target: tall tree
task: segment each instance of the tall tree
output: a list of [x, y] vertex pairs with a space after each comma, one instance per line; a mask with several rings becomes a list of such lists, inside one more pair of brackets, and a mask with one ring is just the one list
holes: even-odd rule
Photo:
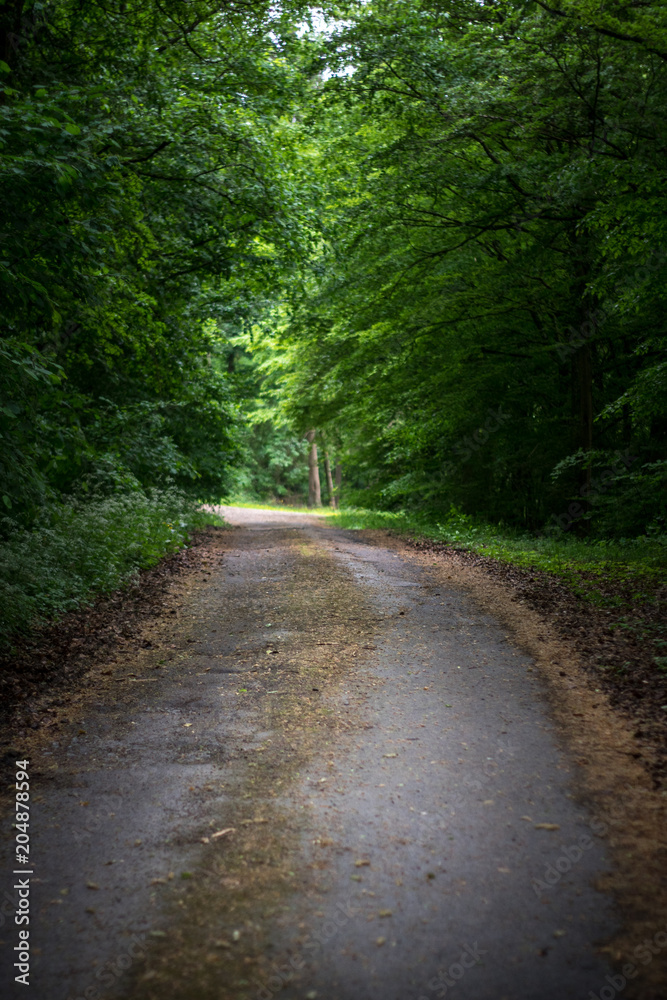
[[[295, 412], [307, 406], [312, 423], [347, 427], [347, 447], [354, 451], [358, 499], [379, 504], [461, 505], [468, 511], [536, 527], [571, 506], [573, 492], [587, 515], [594, 500], [617, 531], [641, 531], [662, 515], [660, 505], [628, 512], [624, 491], [631, 488], [625, 473], [596, 492], [593, 467], [608, 468], [616, 451], [630, 448], [642, 476], [661, 475], [664, 447], [653, 431], [667, 411], [665, 373], [658, 353], [664, 345], [664, 230], [666, 69], [664, 12], [621, 2], [601, 8], [581, 3], [404, 3], [383, 0], [355, 8], [328, 42], [331, 78], [320, 88], [320, 117], [312, 116], [329, 191], [321, 251], [310, 281], [295, 298], [289, 348], [294, 373], [283, 382]], [[649, 421], [644, 386], [655, 388]], [[616, 492], [616, 510], [606, 501]]]
[[316, 440], [316, 430], [312, 429], [306, 433], [306, 439], [309, 445], [308, 455], [309, 475], [309, 484], [308, 505], [311, 507], [321, 507], [321, 492], [319, 472], [318, 452]]
[[246, 323], [259, 312], [301, 253], [301, 209], [288, 175], [297, 147], [293, 113], [303, 88], [298, 57], [298, 9], [274, 11], [265, 3], [210, 0], [101, 3], [97, 0], [57, 0], [38, 5], [18, 2], [4, 5], [0, 19], [4, 85], [0, 107], [0, 185], [0, 294], [3, 304], [2, 350], [5, 360], [0, 456], [6, 506], [29, 521], [44, 498], [88, 486], [116, 488], [174, 482], [201, 496], [217, 498], [229, 487], [231, 468], [240, 461], [233, 381], [226, 369], [226, 327]]

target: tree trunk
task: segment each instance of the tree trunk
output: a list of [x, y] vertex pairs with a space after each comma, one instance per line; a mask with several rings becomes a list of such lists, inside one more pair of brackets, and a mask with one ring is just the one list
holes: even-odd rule
[[[594, 317], [598, 315], [596, 299], [587, 289], [590, 283], [592, 254], [587, 237], [580, 236], [574, 228], [571, 235], [575, 281], [571, 289], [577, 305], [575, 316], [576, 324], [574, 329], [576, 352], [573, 359], [573, 389], [574, 393], [572, 414], [575, 427], [575, 447], [588, 455], [593, 449], [593, 357], [596, 345], [590, 341], [595, 337], [596, 326]], [[584, 508], [590, 509], [587, 501], [591, 492], [592, 471], [590, 465], [582, 470], [579, 493], [584, 500]], [[578, 523], [580, 532], [588, 533], [589, 521], [585, 519]], [[580, 215], [584, 217], [587, 206], [582, 206]]]
[[306, 439], [310, 445], [308, 458], [309, 464], [309, 492], [308, 507], [317, 507], [321, 506], [321, 494], [319, 472], [317, 446], [315, 442], [316, 430], [314, 429], [307, 432]]
[[[13, 68], [15, 64], [21, 35], [23, 8], [24, 4], [23, 0], [14, 0], [14, 4], [4, 2], [0, 11], [0, 59]], [[4, 104], [4, 92], [1, 96]]]
[[324, 450], [324, 462], [327, 486], [329, 504], [334, 510], [337, 506], [337, 499], [335, 493], [330, 460], [329, 455], [327, 450]]
[[335, 493], [336, 501], [336, 505], [338, 508], [340, 501], [340, 491], [342, 483], [342, 468], [340, 462], [336, 462], [334, 473]]
[[[579, 389], [579, 423], [580, 445], [584, 452], [592, 452], [593, 440], [593, 411], [591, 346], [587, 343], [578, 351], [577, 362]], [[589, 496], [591, 485], [591, 470], [590, 465], [583, 471], [582, 491], [584, 496]]]

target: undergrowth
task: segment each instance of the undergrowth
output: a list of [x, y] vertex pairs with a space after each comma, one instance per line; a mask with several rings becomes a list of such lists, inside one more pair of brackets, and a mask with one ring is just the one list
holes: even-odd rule
[[301, 504], [289, 504], [276, 499], [268, 500], [248, 499], [245, 495], [233, 494], [219, 502], [223, 505], [227, 505], [247, 509], [272, 510], [278, 510], [297, 513], [307, 513], [321, 516], [324, 515], [328, 516], [336, 512], [330, 507], [308, 507], [305, 503]]
[[6, 643], [10, 636], [79, 606], [97, 594], [111, 591], [129, 582], [139, 569], [149, 567], [185, 545], [192, 530], [221, 520], [213, 515], [198, 510], [195, 504], [176, 489], [152, 490], [70, 501], [45, 507], [39, 526], [27, 531], [6, 518], [2, 522], [4, 540], [0, 542], [0, 642]]
[[667, 565], [667, 538], [663, 536], [637, 538], [614, 541], [575, 538], [564, 533], [537, 535], [517, 532], [477, 521], [453, 509], [447, 517], [438, 520], [405, 512], [386, 512], [352, 508], [342, 510], [333, 515], [333, 522], [339, 527], [351, 529], [358, 528], [386, 529], [447, 544], [522, 567], [545, 571], [556, 575], [569, 585], [571, 589], [595, 603], [604, 603], [610, 599], [596, 590], [595, 580], [604, 580], [636, 585], [636, 599], [645, 598], [644, 584], [652, 589]]

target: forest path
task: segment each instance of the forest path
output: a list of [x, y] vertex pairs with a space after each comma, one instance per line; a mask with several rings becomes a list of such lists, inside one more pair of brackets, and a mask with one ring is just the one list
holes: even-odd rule
[[[420, 1000], [453, 995], [458, 1000], [583, 1000], [605, 988], [611, 971], [595, 947], [618, 927], [610, 899], [591, 886], [608, 865], [592, 818], [574, 796], [569, 753], [550, 717], [542, 681], [502, 628], [462, 590], [437, 581], [422, 564], [307, 515], [229, 508], [222, 511], [236, 530], [216, 532], [199, 576], [175, 593], [138, 659], [122, 661], [83, 707], [69, 736], [34, 751], [32, 846], [35, 875], [31, 931], [34, 994], [42, 1000], [120, 996], [146, 1000], [272, 1000]], [[15, 932], [5, 922], [3, 962], [8, 962]], [[14, 979], [6, 963], [2, 981]]]

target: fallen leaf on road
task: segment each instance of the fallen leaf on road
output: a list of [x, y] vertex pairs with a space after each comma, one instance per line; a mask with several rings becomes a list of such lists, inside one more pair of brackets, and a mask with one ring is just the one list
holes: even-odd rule
[[399, 755], [396, 753], [387, 753], [382, 755], [385, 758], [395, 758]]
[[369, 866], [370, 865], [370, 861], [365, 859], [357, 859], [355, 862], [355, 867]]
[[383, 909], [378, 912], [378, 916], [381, 918], [384, 918], [392, 916], [393, 911], [390, 909]]
[[87, 888], [93, 890], [97, 890], [99, 889], [99, 885], [93, 882], [87, 882], [86, 884]]
[[535, 825], [534, 829], [540, 829], [552, 831], [560, 830], [560, 826], [558, 824], [550, 823], [539, 823]]
[[210, 835], [210, 840], [215, 840], [225, 835], [230, 833], [235, 832], [235, 828], [225, 828], [225, 829], [218, 831]]
[[381, 946], [385, 944], [386, 942], [386, 938], [384, 937], [378, 937], [376, 940], [376, 944], [377, 946]]

